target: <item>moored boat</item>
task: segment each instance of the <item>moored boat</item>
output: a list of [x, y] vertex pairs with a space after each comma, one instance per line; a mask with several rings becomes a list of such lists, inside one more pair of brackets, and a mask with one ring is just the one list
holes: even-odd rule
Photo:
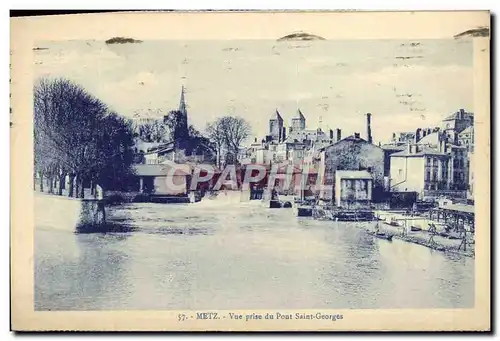
[[388, 233], [380, 231], [380, 226], [378, 222], [377, 222], [375, 230], [371, 231], [368, 231], [368, 234], [380, 239], [384, 239], [390, 241], [392, 241], [393, 237], [393, 234]]
[[313, 213], [313, 209], [312, 206], [301, 206], [297, 207], [297, 216], [300, 217], [312, 217]]
[[387, 240], [392, 242], [393, 236], [394, 235], [380, 232], [367, 232], [371, 235], [377, 238]]

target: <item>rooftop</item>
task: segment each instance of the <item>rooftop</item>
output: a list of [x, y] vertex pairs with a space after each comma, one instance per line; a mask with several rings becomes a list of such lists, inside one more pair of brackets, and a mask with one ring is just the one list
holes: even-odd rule
[[296, 114], [293, 118], [292, 116], [292, 120], [300, 119], [301, 120], [305, 120], [305, 116], [302, 113], [300, 109], [298, 109]]
[[395, 144], [384, 144], [379, 147], [385, 150], [399, 150], [401, 151], [405, 149], [406, 147], [406, 145], [402, 144], [399, 145]]
[[271, 115], [270, 120], [277, 120], [282, 122], [283, 120], [283, 119], [278, 110], [277, 109], [274, 111], [276, 112]]
[[[342, 142], [350, 142], [348, 141], [355, 142], [360, 142], [369, 143], [369, 142], [362, 138], [358, 136], [354, 135], [350, 135], [340, 140], [330, 144], [329, 145], [319, 149], [320, 152], [325, 150], [325, 149], [338, 144]], [[372, 144], [375, 147], [380, 148], [382, 148], [377, 146]]]
[[459, 135], [466, 134], [470, 134], [474, 132], [473, 130], [473, 126], [469, 126], [459, 133]]
[[409, 153], [407, 149], [397, 152], [391, 155], [391, 157], [422, 157], [426, 155], [433, 155], [444, 156], [449, 155], [436, 150], [436, 149], [425, 146], [419, 146], [419, 148], [418, 152], [413, 152]]
[[167, 163], [159, 164], [137, 164], [133, 166], [134, 169], [137, 176], [156, 176], [179, 175], [189, 175], [191, 174], [190, 170], [190, 166], [186, 165], [172, 163], [171, 161]]
[[473, 114], [465, 111], [462, 109], [446, 117], [443, 121], [451, 121], [462, 118], [460, 116], [462, 113], [464, 116], [463, 118], [473, 116]]
[[434, 132], [432, 133], [427, 135], [421, 138], [417, 143], [417, 144], [422, 145], [427, 145], [438, 146], [439, 144], [439, 132]]
[[474, 206], [473, 205], [459, 204], [450, 204], [440, 207], [442, 209], [460, 212], [469, 213], [474, 214], [475, 212]]
[[368, 171], [364, 170], [356, 170], [358, 171], [352, 170], [337, 170], [336, 173], [336, 177], [343, 179], [372, 179], [372, 176]]

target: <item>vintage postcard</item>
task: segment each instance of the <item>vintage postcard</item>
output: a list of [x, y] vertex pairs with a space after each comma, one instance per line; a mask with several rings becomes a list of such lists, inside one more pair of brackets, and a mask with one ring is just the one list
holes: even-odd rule
[[453, 12], [196, 12], [91, 14], [12, 19], [11, 59], [12, 241], [12, 329], [19, 331], [75, 330], [82, 331], [489, 331], [490, 327], [490, 94], [489, 90], [490, 14], [486, 11]]

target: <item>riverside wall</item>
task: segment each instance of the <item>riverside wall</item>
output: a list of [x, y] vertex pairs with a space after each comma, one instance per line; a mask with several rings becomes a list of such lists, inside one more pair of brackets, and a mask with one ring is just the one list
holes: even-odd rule
[[62, 196], [40, 193], [35, 193], [34, 200], [35, 226], [43, 226], [75, 232], [91, 232], [98, 231], [105, 226], [106, 222], [105, 206], [103, 200], [93, 199], [87, 199], [71, 198]]

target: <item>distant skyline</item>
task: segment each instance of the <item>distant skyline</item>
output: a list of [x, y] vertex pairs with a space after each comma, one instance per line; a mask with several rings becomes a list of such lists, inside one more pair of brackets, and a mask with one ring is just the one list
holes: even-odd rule
[[260, 139], [268, 133], [268, 120], [275, 110], [279, 110], [287, 127], [299, 107], [307, 120], [307, 129], [317, 129], [320, 123], [323, 130], [341, 128], [343, 137], [359, 132], [363, 138], [366, 132], [365, 113], [372, 112], [372, 129], [374, 142], [387, 141], [393, 132], [412, 131], [418, 127], [436, 126], [445, 117], [461, 108], [473, 112], [473, 98], [472, 41], [468, 39], [398, 41], [394, 40], [365, 41], [361, 40], [339, 41], [328, 40], [314, 41], [287, 41], [279, 42], [270, 40], [236, 41], [147, 41], [136, 43], [107, 45], [104, 41], [39, 42], [35, 51], [35, 76], [66, 77], [80, 84], [120, 114], [132, 118], [136, 112], [161, 111], [165, 113], [178, 107], [182, 85], [186, 86], [186, 99], [190, 123], [203, 132], [207, 122], [224, 115], [243, 116], [252, 125], [253, 137]]

